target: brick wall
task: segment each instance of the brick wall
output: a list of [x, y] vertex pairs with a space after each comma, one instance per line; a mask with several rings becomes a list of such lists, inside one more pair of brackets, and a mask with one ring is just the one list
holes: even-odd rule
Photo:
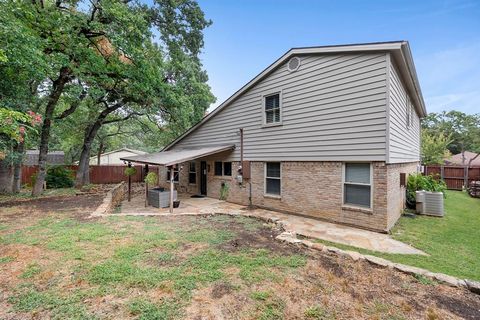
[[[264, 162], [251, 162], [251, 173], [252, 179], [245, 179], [243, 185], [239, 185], [235, 178], [239, 162], [232, 162], [232, 177], [222, 177], [214, 176], [214, 161], [220, 161], [221, 157], [212, 158], [204, 159], [210, 169], [207, 174], [207, 196], [219, 199], [222, 182], [228, 185], [228, 192], [227, 201], [245, 205], [249, 204], [249, 190], [251, 184], [252, 204], [260, 207], [303, 215], [379, 231], [387, 231], [392, 227], [400, 215], [403, 205], [403, 197], [404, 191], [400, 190], [399, 181], [400, 172], [416, 172], [417, 163], [394, 165], [387, 165], [383, 162], [372, 162], [373, 174], [373, 209], [367, 209], [353, 208], [342, 204], [342, 162], [281, 162], [281, 197], [265, 196], [264, 191]], [[197, 168], [197, 184], [193, 185], [188, 183], [188, 163], [182, 164], [183, 168], [180, 172], [180, 180], [176, 187], [179, 192], [198, 193], [200, 181], [200, 160], [196, 162]], [[160, 172], [160, 184], [168, 189], [169, 184], [166, 180], [166, 169], [162, 168]]]
[[400, 173], [406, 173], [406, 180], [408, 179], [408, 175], [414, 173], [418, 172], [418, 162], [412, 162], [414, 163], [390, 164], [388, 166], [388, 189], [387, 193], [388, 213], [387, 228], [388, 230], [392, 228], [400, 216], [402, 211], [404, 208], [406, 192], [405, 187], [400, 187]]

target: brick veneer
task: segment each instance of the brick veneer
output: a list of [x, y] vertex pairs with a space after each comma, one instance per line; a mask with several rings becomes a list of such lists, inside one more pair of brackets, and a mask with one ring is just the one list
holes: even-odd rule
[[[214, 161], [219, 159], [204, 159], [210, 169], [207, 175], [207, 196], [215, 198], [220, 198], [221, 183], [226, 183], [229, 187], [227, 201], [245, 205], [249, 204], [249, 192], [251, 184], [252, 204], [260, 207], [309, 216], [336, 222], [384, 232], [389, 230], [395, 223], [399, 217], [403, 208], [405, 189], [400, 187], [400, 172], [411, 173], [417, 170], [417, 163], [395, 164], [386, 164], [382, 162], [373, 162], [373, 209], [360, 209], [342, 205], [342, 162], [281, 162], [281, 197], [272, 197], [264, 194], [264, 162], [251, 162], [251, 179], [244, 181], [243, 185], [239, 185], [235, 179], [238, 162], [232, 162], [232, 177], [222, 177], [214, 176]], [[198, 193], [200, 181], [200, 162], [196, 160], [197, 176], [197, 184], [193, 185], [188, 183], [189, 169], [188, 163], [182, 164], [183, 168], [180, 172], [179, 182], [175, 185], [179, 192]], [[160, 185], [168, 188], [170, 184], [166, 180], [166, 169], [161, 167], [159, 171]]]

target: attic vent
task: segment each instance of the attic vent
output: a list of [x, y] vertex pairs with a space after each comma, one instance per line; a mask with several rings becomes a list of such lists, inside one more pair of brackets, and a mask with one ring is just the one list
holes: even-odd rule
[[297, 70], [300, 66], [300, 64], [301, 60], [297, 57], [292, 57], [288, 62], [287, 69], [288, 67], [288, 71], [293, 72]]

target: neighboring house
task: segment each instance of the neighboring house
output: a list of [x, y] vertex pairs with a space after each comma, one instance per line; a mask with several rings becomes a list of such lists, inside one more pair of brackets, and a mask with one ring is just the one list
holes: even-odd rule
[[480, 166], [480, 157], [478, 153], [467, 151], [465, 151], [464, 154], [460, 153], [452, 156], [447, 159], [445, 159], [445, 164], [450, 165], [463, 165]]
[[[65, 155], [63, 151], [50, 151], [47, 155], [47, 165], [61, 165], [65, 164]], [[27, 150], [24, 158], [23, 165], [28, 166], [33, 166], [38, 165], [39, 155], [39, 150]]]
[[142, 151], [125, 148], [121, 148], [116, 150], [104, 153], [100, 155], [100, 162], [97, 155], [90, 158], [89, 163], [91, 165], [124, 165], [124, 161], [119, 158], [139, 155], [143, 155], [147, 152]]
[[[176, 189], [218, 198], [222, 188], [228, 187], [227, 201], [246, 205], [250, 203], [257, 206], [380, 231], [388, 231], [400, 216], [404, 205], [405, 189], [401, 184], [401, 175], [418, 172], [420, 157], [420, 118], [427, 115], [408, 42], [393, 42], [301, 48], [291, 49], [212, 112], [159, 153], [130, 159], [137, 162], [170, 165], [184, 160], [181, 167]], [[237, 178], [241, 157], [241, 140], [239, 128], [243, 128], [243, 183], [238, 183]], [[165, 169], [160, 180], [166, 187], [168, 174]]]

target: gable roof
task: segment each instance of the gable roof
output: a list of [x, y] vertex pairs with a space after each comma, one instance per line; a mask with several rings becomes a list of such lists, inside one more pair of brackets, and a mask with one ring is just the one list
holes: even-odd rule
[[[50, 165], [61, 165], [65, 163], [65, 156], [64, 151], [49, 151], [47, 155], [47, 164]], [[38, 165], [39, 151], [39, 150], [34, 149], [36, 150], [26, 150], [25, 155], [23, 162], [23, 165], [29, 166]]]
[[411, 93], [414, 105], [420, 117], [424, 117], [427, 113], [416, 72], [408, 41], [392, 41], [388, 42], [380, 42], [337, 45], [292, 48], [237, 91], [210, 113], [180, 136], [161, 150], [164, 151], [169, 149], [233, 102], [241, 95], [266, 77], [287, 60], [293, 56], [309, 54], [360, 52], [375, 52], [382, 51], [391, 53], [400, 70], [401, 75], [406, 83], [406, 87]]
[[465, 159], [465, 163], [462, 163], [462, 154], [460, 153], [452, 156], [444, 160], [447, 164], [464, 165], [468, 165], [471, 159], [473, 159], [470, 165], [475, 166], [480, 166], [480, 156], [477, 156], [478, 154], [474, 152], [466, 151], [464, 153]]
[[221, 152], [235, 149], [235, 145], [226, 145], [222, 146], [214, 146], [199, 148], [185, 149], [168, 151], [164, 151], [143, 155], [124, 157], [120, 158], [120, 160], [139, 163], [148, 164], [170, 166], [181, 163], [204, 157]]
[[[138, 155], [142, 155], [147, 154], [147, 152], [126, 148], [121, 148], [109, 152], [103, 153], [102, 152], [101, 156], [108, 155], [119, 152], [125, 151], [133, 153]], [[93, 156], [89, 158], [92, 159], [96, 159], [97, 157], [98, 156]]]

